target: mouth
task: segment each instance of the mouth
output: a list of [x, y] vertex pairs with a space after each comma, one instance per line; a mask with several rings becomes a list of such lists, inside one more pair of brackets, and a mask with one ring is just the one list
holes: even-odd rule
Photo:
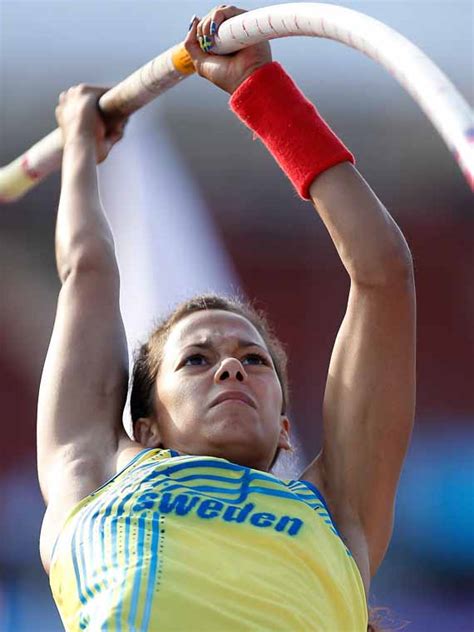
[[214, 399], [211, 405], [211, 408], [220, 404], [227, 404], [242, 405], [249, 406], [256, 409], [256, 405], [254, 401], [251, 397], [244, 393], [239, 391], [228, 391], [221, 394]]
[[228, 405], [228, 404], [240, 406], [244, 406], [248, 407], [251, 405], [246, 402], [242, 400], [238, 399], [227, 399], [222, 401], [215, 404], [215, 406]]

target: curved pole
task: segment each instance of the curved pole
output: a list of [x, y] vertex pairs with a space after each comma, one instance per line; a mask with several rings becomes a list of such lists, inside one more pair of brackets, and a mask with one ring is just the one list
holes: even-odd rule
[[[416, 101], [438, 131], [457, 161], [470, 186], [474, 191], [474, 118], [472, 110], [443, 72], [418, 48], [399, 33], [377, 20], [356, 11], [334, 5], [315, 3], [289, 3], [253, 10], [225, 21], [220, 27], [213, 52], [219, 54], [226, 54], [261, 41], [290, 36], [309, 36], [333, 39], [360, 51], [382, 65]], [[128, 115], [134, 112], [194, 72], [192, 62], [181, 43], [163, 53], [136, 71], [101, 97], [99, 105], [105, 116], [119, 113]], [[7, 166], [0, 168], [0, 202], [14, 201], [60, 166], [62, 153], [62, 137], [60, 129], [56, 129]]]

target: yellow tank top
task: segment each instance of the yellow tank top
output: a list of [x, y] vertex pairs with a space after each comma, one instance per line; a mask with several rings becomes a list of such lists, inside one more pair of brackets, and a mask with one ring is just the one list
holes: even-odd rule
[[52, 591], [66, 631], [163, 632], [276, 632], [366, 632], [368, 616], [363, 582], [353, 557], [337, 533], [323, 498], [314, 486], [305, 481], [281, 480], [268, 473], [237, 465], [221, 458], [182, 455], [172, 450], [151, 450], [140, 452], [125, 469], [77, 505], [66, 520], [53, 550], [50, 577]]

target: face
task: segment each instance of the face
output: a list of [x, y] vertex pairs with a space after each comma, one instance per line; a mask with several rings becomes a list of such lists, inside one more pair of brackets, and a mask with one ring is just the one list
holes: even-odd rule
[[262, 337], [251, 323], [240, 315], [220, 310], [198, 311], [184, 318], [173, 327], [163, 349], [163, 358], [155, 385], [154, 417], [150, 418], [149, 433], [145, 442], [149, 446], [165, 446], [188, 454], [216, 456], [253, 468], [267, 471], [278, 448], [289, 449], [289, 421], [282, 413], [282, 389], [270, 355]]

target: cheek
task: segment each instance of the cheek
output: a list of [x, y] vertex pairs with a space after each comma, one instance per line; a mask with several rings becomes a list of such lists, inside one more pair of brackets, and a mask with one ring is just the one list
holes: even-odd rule
[[262, 385], [262, 392], [264, 399], [264, 406], [269, 412], [274, 413], [277, 408], [280, 415], [283, 401], [283, 398], [281, 386], [277, 376], [265, 381]]
[[171, 413], [182, 411], [185, 412], [195, 410], [201, 406], [205, 396], [205, 387], [203, 380], [195, 379], [187, 379], [181, 376], [173, 375], [164, 380], [160, 381], [158, 394], [159, 406]]

